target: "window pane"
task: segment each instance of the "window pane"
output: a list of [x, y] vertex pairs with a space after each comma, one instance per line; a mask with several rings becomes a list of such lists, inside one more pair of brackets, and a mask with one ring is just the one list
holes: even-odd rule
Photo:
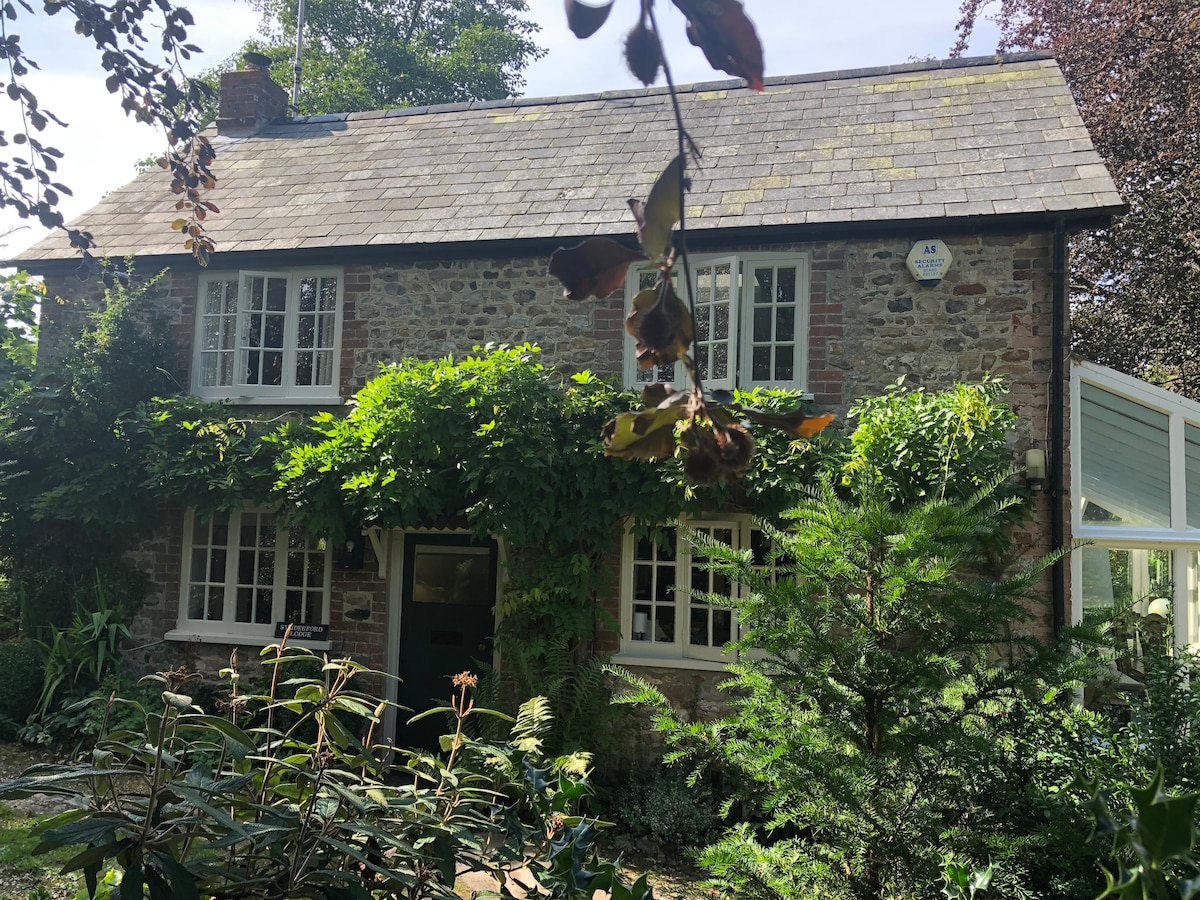
[[1169, 598], [1172, 594], [1170, 552], [1165, 550], [1136, 550], [1086, 546], [1077, 551], [1082, 553], [1082, 594], [1084, 611], [1110, 619], [1133, 611], [1138, 614], [1147, 614], [1153, 601], [1161, 597]]
[[270, 311], [281, 312], [286, 309], [287, 285], [287, 279], [281, 278], [269, 278], [267, 282], [266, 309]]
[[766, 346], [754, 347], [752, 353], [752, 377], [754, 381], [766, 381], [770, 380], [771, 372], [770, 362], [771, 348]]
[[296, 364], [295, 383], [299, 386], [311, 386], [313, 382], [313, 354], [308, 352], [299, 352], [296, 358]]
[[262, 353], [263, 361], [262, 384], [278, 386], [282, 384], [283, 356], [281, 352], [272, 351]]
[[657, 608], [654, 634], [656, 642], [671, 643], [675, 641], [675, 607], [661, 606]]
[[774, 270], [770, 268], [757, 268], [755, 272], [754, 296], [753, 303], [757, 305], [769, 304], [773, 301], [772, 283]]
[[337, 279], [333, 277], [323, 277], [320, 281], [320, 286], [319, 309], [322, 311], [336, 311], [337, 287]]
[[191, 585], [189, 588], [188, 598], [189, 596], [187, 618], [194, 620], [202, 620], [205, 616], [205, 611], [206, 589], [204, 585]]
[[789, 346], [781, 346], [776, 348], [775, 380], [780, 381], [789, 381], [794, 379], [794, 348]]
[[317, 303], [316, 279], [311, 277], [300, 278], [299, 285], [299, 308], [300, 312], [310, 312], [315, 311]]
[[1185, 467], [1187, 528], [1200, 528], [1200, 428], [1187, 424], [1184, 431], [1185, 435], [1184, 449], [1185, 453]]
[[776, 309], [776, 340], [780, 342], [786, 342], [793, 341], [795, 337], [795, 306]]
[[1168, 439], [1168, 416], [1087, 383], [1081, 385], [1081, 448], [1083, 496], [1083, 521], [1093, 524], [1170, 527], [1170, 481]]
[[772, 336], [771, 332], [772, 320], [772, 309], [765, 307], [760, 307], [753, 310], [753, 340], [757, 342], [769, 342]]
[[782, 304], [794, 305], [796, 301], [796, 267], [782, 267], [777, 270], [777, 303]]

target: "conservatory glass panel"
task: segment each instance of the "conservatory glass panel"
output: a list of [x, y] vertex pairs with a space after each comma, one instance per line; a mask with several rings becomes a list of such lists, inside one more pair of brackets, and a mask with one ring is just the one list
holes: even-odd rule
[[1185, 428], [1184, 454], [1185, 468], [1187, 528], [1200, 528], [1200, 428], [1187, 424]]
[[1081, 432], [1082, 482], [1084, 499], [1083, 520], [1084, 524], [1152, 527], [1170, 527], [1170, 469], [1167, 415], [1087, 383], [1081, 383]]

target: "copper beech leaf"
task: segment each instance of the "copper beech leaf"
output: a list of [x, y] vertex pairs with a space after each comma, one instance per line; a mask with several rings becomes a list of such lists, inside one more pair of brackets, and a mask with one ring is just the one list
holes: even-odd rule
[[831, 414], [807, 415], [801, 407], [784, 414], [765, 412], [747, 408], [741, 408], [737, 411], [747, 419], [756, 424], [779, 429], [796, 437], [803, 438], [811, 437], [825, 429], [836, 418]]
[[606, 21], [612, 8], [613, 0], [606, 3], [595, 4], [585, 3], [580, 0], [565, 0], [565, 5], [568, 27], [577, 38], [586, 39], [595, 33]]
[[712, 484], [742, 475], [749, 466], [755, 453], [754, 441], [745, 428], [738, 424], [724, 425], [712, 420], [694, 418], [679, 434], [680, 443], [686, 452], [684, 459], [684, 471], [689, 480], [698, 484]]
[[763, 91], [764, 65], [762, 47], [753, 24], [747, 16], [740, 0], [673, 0], [675, 6], [681, 10], [687, 18], [687, 34], [690, 41], [702, 50], [709, 63], [715, 68], [746, 80], [751, 88], [757, 91]]
[[626, 459], [644, 459], [651, 460], [672, 457], [675, 452], [676, 442], [673, 424], [689, 414], [685, 405], [675, 405], [664, 409], [654, 409], [623, 413], [604, 425], [602, 432], [606, 455]]
[[665, 281], [658, 286], [644, 290], [635, 296], [631, 310], [626, 320], [626, 330], [635, 340], [638, 363], [641, 368], [672, 365], [686, 352], [693, 339], [693, 329], [691, 317], [686, 306], [676, 293], [670, 281]]
[[632, 263], [646, 258], [644, 254], [609, 239], [596, 237], [588, 239], [572, 248], [560, 248], [551, 255], [548, 271], [563, 284], [565, 297], [574, 300], [583, 300], [590, 296], [605, 297], [624, 286], [627, 270]]
[[654, 261], [661, 258], [672, 246], [672, 230], [679, 218], [683, 181], [684, 159], [682, 155], [677, 155], [661, 174], [653, 186], [645, 203], [635, 199], [628, 201], [637, 223], [638, 239], [647, 256]]
[[636, 26], [628, 33], [625, 43], [625, 61], [631, 73], [646, 86], [650, 86], [656, 81], [662, 65], [661, 49], [657, 35], [646, 24], [644, 20], [640, 20]]

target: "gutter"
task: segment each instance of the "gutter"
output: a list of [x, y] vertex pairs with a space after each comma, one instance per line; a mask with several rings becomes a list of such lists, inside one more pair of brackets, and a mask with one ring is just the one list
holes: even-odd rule
[[[1065, 524], [1064, 520], [1066, 456], [1065, 426], [1067, 381], [1065, 377], [1068, 305], [1067, 301], [1069, 269], [1066, 219], [1061, 217], [1054, 222], [1052, 258], [1052, 349], [1051, 389], [1049, 401], [1050, 432], [1050, 488], [1051, 552], [1061, 552], [1065, 543]], [[1056, 560], [1051, 569], [1053, 632], [1055, 638], [1061, 636], [1066, 624], [1066, 572], [1067, 560], [1065, 556]]]

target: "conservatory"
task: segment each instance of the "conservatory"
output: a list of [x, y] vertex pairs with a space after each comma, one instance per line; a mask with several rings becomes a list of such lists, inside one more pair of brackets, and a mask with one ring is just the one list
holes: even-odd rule
[[1072, 531], [1076, 542], [1091, 542], [1071, 555], [1072, 608], [1077, 622], [1084, 617], [1104, 617], [1125, 633], [1133, 656], [1140, 656], [1139, 642], [1155, 638], [1181, 646], [1200, 644], [1197, 613], [1200, 560], [1200, 403], [1092, 363], [1076, 362], [1072, 369]]

